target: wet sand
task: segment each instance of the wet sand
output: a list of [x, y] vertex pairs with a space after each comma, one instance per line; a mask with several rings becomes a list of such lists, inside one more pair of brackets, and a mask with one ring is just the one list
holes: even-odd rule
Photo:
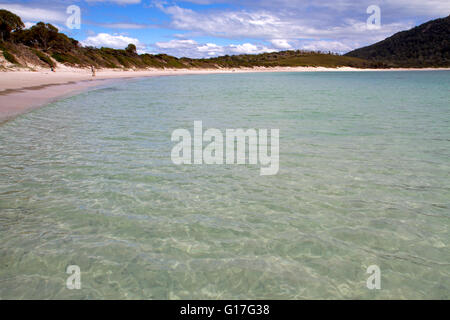
[[92, 81], [82, 81], [78, 82], [74, 81], [70, 81], [66, 83], [58, 84], [46, 84], [23, 88], [17, 89], [7, 89], [0, 92], [0, 124], [6, 121], [16, 117], [21, 114], [25, 113], [41, 106], [64, 97], [79, 93], [89, 88], [105, 84], [107, 82], [100, 80], [96, 80]]

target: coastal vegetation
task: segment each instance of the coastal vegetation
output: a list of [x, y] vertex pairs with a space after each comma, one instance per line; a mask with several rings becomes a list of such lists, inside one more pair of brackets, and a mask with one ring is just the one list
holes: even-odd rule
[[19, 16], [18, 16], [13, 13], [6, 10], [0, 9], [0, 40], [1, 42], [9, 40], [12, 32], [20, 30], [25, 27], [24, 23], [22, 21]]

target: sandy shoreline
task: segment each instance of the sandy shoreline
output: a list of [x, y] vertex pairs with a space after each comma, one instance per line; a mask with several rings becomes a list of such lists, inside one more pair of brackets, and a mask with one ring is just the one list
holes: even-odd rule
[[46, 70], [34, 72], [30, 71], [20, 71], [0, 72], [0, 123], [4, 122], [31, 110], [61, 98], [78, 93], [90, 88], [107, 84], [112, 81], [120, 79], [161, 76], [199, 74], [240, 73], [273, 72], [315, 72], [320, 71], [324, 72], [331, 71], [404, 71], [419, 70], [423, 71], [430, 70], [450, 70], [450, 69], [391, 69], [387, 70], [377, 69], [359, 69], [347, 67], [338, 68], [310, 67], [287, 67], [265, 68], [259, 68], [221, 69], [185, 69], [167, 70], [155, 69], [139, 71], [127, 71], [105, 70], [98, 71], [96, 77], [92, 77], [91, 73], [88, 69], [66, 68], [52, 72]]

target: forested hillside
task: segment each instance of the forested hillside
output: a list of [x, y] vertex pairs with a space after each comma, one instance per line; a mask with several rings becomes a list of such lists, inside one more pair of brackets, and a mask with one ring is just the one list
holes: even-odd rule
[[374, 62], [380, 62], [393, 67], [450, 67], [450, 16], [430, 21], [407, 31], [399, 32], [388, 38], [375, 44], [352, 51], [345, 55], [349, 57], [355, 57], [368, 60]]

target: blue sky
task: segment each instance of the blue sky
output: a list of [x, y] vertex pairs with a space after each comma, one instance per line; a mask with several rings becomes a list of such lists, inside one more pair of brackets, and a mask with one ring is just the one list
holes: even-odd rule
[[[0, 7], [18, 14], [28, 27], [39, 21], [49, 22], [58, 27], [61, 31], [78, 40], [84, 45], [124, 48], [128, 43], [136, 44], [140, 52], [157, 53], [166, 53], [177, 56], [206, 57], [228, 54], [256, 53], [295, 49], [332, 51], [342, 53], [383, 39], [399, 31], [407, 29], [432, 19], [448, 16], [450, 12], [450, 0], [444, 0], [258, 0], [189, 0], [184, 1], [156, 0], [40, 0], [16, 1], [0, 0]], [[81, 29], [70, 29], [65, 25], [69, 15], [65, 12], [69, 5], [79, 6], [81, 10]], [[370, 15], [366, 11], [370, 5], [379, 6], [381, 14], [381, 24], [379, 28], [369, 28], [366, 22]]]

